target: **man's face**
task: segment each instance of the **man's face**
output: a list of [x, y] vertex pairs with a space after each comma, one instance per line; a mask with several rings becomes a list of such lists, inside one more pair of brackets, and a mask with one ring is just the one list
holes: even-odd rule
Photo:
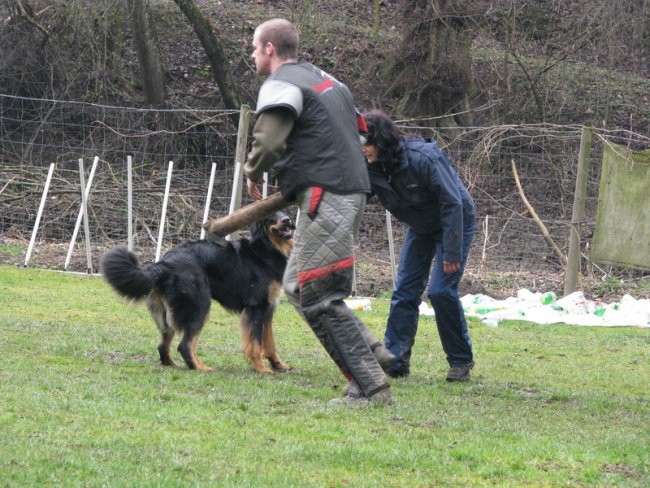
[[271, 74], [271, 61], [270, 54], [272, 46], [268, 42], [264, 44], [261, 43], [259, 33], [256, 31], [253, 37], [253, 51], [251, 55], [255, 62], [256, 67], [256, 71], [259, 75], [266, 76]]

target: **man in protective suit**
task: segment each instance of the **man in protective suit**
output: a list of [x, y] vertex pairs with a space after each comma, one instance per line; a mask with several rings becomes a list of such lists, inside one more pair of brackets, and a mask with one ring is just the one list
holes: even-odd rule
[[258, 185], [264, 172], [273, 169], [278, 180], [281, 193], [286, 200], [298, 204], [301, 214], [295, 234], [296, 243], [288, 262], [283, 284], [289, 300], [308, 323], [328, 353], [348, 380], [343, 397], [332, 401], [347, 403], [365, 402], [392, 403], [389, 381], [383, 370], [389, 368], [395, 358], [342, 301], [350, 295], [354, 260], [354, 246], [370, 185], [358, 131], [357, 116], [352, 95], [345, 85], [310, 63], [297, 61], [299, 37], [296, 27], [285, 19], [273, 19], [259, 25], [254, 32], [252, 57], [258, 74], [268, 77], [262, 85], [258, 97], [252, 147], [244, 167], [249, 195], [254, 199], [262, 198]]

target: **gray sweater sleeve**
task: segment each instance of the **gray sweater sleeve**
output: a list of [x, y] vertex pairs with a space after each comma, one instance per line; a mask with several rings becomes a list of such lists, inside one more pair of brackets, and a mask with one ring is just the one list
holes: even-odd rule
[[275, 162], [280, 159], [286, 150], [286, 141], [294, 125], [294, 116], [292, 112], [286, 109], [278, 108], [263, 111], [257, 118], [253, 131], [253, 140], [251, 150], [248, 154], [247, 161], [244, 166], [244, 170], [247, 177], [253, 181], [257, 182], [261, 178], [263, 173], [270, 170]]

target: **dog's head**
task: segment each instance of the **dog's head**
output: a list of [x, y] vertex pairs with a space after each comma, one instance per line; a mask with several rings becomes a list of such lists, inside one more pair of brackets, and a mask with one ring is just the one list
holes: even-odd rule
[[251, 226], [251, 234], [252, 240], [267, 238], [271, 242], [273, 246], [286, 256], [290, 254], [293, 244], [293, 233], [295, 226], [291, 218], [283, 212], [279, 211], [257, 222]]

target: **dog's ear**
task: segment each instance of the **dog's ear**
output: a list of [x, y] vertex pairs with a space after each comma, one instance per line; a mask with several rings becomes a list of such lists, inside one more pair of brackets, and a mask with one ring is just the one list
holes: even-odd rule
[[264, 230], [266, 226], [268, 219], [263, 219], [256, 222], [251, 225], [250, 229], [251, 235], [251, 240], [255, 240], [263, 237], [265, 233]]
[[206, 235], [206, 240], [215, 244], [219, 246], [220, 247], [227, 247], [229, 243], [226, 239], [225, 237], [222, 237], [215, 234], [211, 232], [207, 232]]

